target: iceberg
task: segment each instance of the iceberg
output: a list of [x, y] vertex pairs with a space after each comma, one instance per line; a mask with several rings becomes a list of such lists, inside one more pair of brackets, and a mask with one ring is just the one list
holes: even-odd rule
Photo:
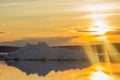
[[44, 42], [40, 42], [37, 44], [33, 44], [35, 45], [27, 43], [26, 45], [17, 50], [13, 52], [8, 53], [5, 57], [6, 60], [16, 60], [14, 59], [19, 60], [88, 60], [88, 58], [84, 51], [80, 50], [72, 50], [63, 48], [59, 48], [55, 47], [54, 48], [49, 46]]

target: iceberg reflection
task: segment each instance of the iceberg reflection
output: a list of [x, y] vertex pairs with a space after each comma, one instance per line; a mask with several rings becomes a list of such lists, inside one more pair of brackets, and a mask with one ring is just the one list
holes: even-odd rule
[[33, 74], [38, 74], [40, 76], [46, 76], [49, 72], [54, 71], [56, 72], [61, 71], [72, 69], [80, 69], [85, 68], [89, 66], [90, 66], [90, 62], [78, 61], [20, 61], [8, 60], [6, 61], [7, 65], [16, 67], [17, 68], [24, 72], [28, 75]]

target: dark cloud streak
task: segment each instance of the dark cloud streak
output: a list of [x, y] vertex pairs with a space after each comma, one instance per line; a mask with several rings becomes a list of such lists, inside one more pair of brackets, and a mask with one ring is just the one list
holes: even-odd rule
[[0, 34], [1, 34], [5, 32], [0, 32]]
[[106, 35], [119, 35], [120, 33], [120, 29], [114, 29], [114, 30], [106, 32]]
[[95, 32], [97, 31], [93, 31], [85, 30], [77, 30], [77, 32], [86, 32], [84, 33], [89, 32]]
[[107, 35], [119, 35], [120, 33], [120, 31], [110, 31], [105, 34]]

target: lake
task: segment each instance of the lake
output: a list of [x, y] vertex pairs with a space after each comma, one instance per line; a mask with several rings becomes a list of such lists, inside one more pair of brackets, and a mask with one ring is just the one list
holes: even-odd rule
[[120, 80], [120, 63], [111, 63], [110, 65], [107, 63], [101, 63], [91, 64], [90, 62], [78, 61], [17, 61], [9, 60], [7, 61], [0, 61], [0, 80]]

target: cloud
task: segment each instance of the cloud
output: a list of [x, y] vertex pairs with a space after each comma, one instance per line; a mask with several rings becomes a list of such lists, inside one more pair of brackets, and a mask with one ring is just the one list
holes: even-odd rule
[[97, 31], [87, 30], [81, 30], [77, 29], [79, 30], [69, 30], [69, 31], [82, 33], [88, 33], [95, 32]]
[[91, 32], [95, 32], [97, 31], [85, 30], [75, 30], [78, 32], [84, 32], [82, 33], [86, 32], [84, 33]]
[[64, 28], [64, 30], [68, 31], [75, 32], [86, 33], [95, 32], [97, 31], [91, 30], [87, 30], [87, 28], [86, 27], [82, 27], [82, 28], [79, 26], [75, 26], [68, 28]]
[[0, 34], [1, 34], [5, 32], [0, 32]]
[[70, 40], [78, 37], [79, 36], [74, 36], [72, 37], [56, 37], [42, 38], [26, 38], [21, 40], [17, 40], [8, 42], [1, 42], [0, 45], [9, 46], [23, 46], [27, 43], [36, 44], [39, 42], [46, 42], [51, 46], [65, 45], [71, 44]]
[[106, 32], [106, 35], [119, 35], [120, 33], [120, 29], [116, 29]]
[[120, 33], [120, 31], [110, 31], [105, 34], [107, 35], [119, 35]]
[[[117, 2], [106, 2], [106, 3], [104, 2], [105, 3], [97, 2], [94, 4], [94, 6], [93, 5], [91, 5], [92, 3], [89, 2], [90, 4], [84, 6], [80, 8], [78, 8], [78, 10], [83, 10], [83, 11], [102, 11], [103, 12], [103, 11], [119, 10], [120, 6], [119, 6], [120, 2], [118, 1]], [[102, 1], [103, 2], [103, 1]]]
[[25, 1], [24, 3], [22, 2], [1, 2], [0, 5], [0, 7], [6, 7], [17, 6], [25, 4]]
[[8, 24], [1, 24], [0, 22], [0, 28], [2, 26], [6, 26]]
[[118, 15], [115, 13], [109, 13], [105, 12], [107, 13], [101, 13], [91, 14], [87, 14], [82, 17], [84, 19], [88, 19], [91, 18], [89, 19], [93, 18], [91, 19], [97, 18], [101, 18], [102, 17], [103, 18], [108, 17], [114, 15]]

